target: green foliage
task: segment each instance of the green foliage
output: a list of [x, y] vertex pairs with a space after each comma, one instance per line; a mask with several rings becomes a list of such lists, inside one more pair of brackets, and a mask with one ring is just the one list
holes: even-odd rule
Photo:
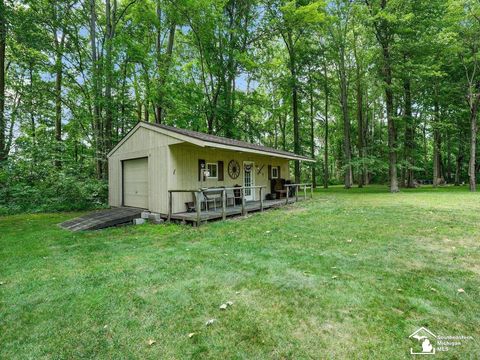
[[108, 192], [107, 185], [105, 181], [61, 171], [45, 171], [43, 176], [34, 175], [30, 180], [25, 174], [29, 173], [17, 165], [9, 163], [4, 168], [0, 170], [0, 215], [29, 212], [44, 212], [67, 211], [91, 209], [105, 206]]

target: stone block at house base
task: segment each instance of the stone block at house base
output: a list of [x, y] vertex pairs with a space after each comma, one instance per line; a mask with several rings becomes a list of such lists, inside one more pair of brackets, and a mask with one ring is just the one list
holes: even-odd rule
[[133, 220], [134, 225], [140, 225], [145, 223], [146, 221], [145, 219], [141, 218], [137, 218]]
[[157, 220], [151, 220], [149, 221], [153, 224], [157, 224], [155, 225], [161, 224], [165, 222], [164, 219], [159, 219]]
[[148, 219], [150, 214], [150, 212], [148, 211], [143, 211], [141, 214], [141, 218], [144, 219]]
[[161, 220], [161, 217], [159, 213], [150, 213], [148, 217], [149, 221], [151, 221], [152, 222]]

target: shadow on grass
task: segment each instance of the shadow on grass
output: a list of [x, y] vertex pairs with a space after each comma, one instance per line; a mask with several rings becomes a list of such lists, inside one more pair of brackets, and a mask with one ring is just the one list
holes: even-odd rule
[[[359, 189], [357, 185], [349, 189], [345, 189], [342, 185], [336, 185], [330, 186], [327, 190], [322, 187], [317, 187], [315, 190], [316, 193], [343, 194], [376, 194], [389, 193], [389, 189], [387, 185], [369, 185]], [[400, 188], [400, 193], [434, 193], [469, 192], [469, 188], [465, 185], [461, 186], [448, 185], [444, 186], [434, 187], [431, 185], [424, 185], [417, 188]]]

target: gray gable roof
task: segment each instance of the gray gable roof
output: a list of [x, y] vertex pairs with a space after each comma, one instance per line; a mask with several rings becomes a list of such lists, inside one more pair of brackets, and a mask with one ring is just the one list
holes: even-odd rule
[[225, 145], [266, 152], [289, 157], [294, 157], [300, 160], [312, 161], [311, 158], [285, 151], [272, 148], [243, 141], [218, 136], [190, 130], [175, 127], [161, 124], [142, 122], [151, 125], [170, 131], [186, 136], [203, 141]]

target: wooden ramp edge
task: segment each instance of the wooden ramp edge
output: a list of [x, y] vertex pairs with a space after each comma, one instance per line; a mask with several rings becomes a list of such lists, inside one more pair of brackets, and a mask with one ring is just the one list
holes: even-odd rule
[[58, 225], [62, 228], [73, 231], [92, 230], [96, 230], [114, 226], [130, 222], [134, 219], [139, 217], [144, 209], [125, 207], [121, 207], [119, 208], [114, 208], [103, 210], [94, 211], [84, 215], [64, 222]]

